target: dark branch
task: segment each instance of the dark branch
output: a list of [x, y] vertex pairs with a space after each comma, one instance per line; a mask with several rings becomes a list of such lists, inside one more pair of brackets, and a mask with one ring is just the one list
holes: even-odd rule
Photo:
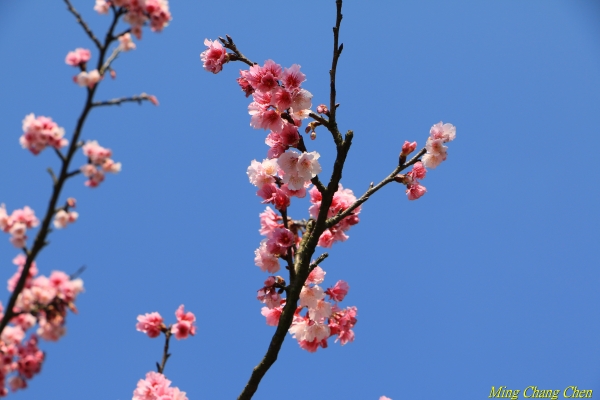
[[77, 11], [71, 4], [69, 0], [64, 0], [67, 5], [68, 9], [75, 17], [77, 21], [83, 28], [93, 42], [94, 42], [98, 49], [102, 49], [102, 45], [100, 42], [93, 33], [87, 24], [82, 18], [80, 14]]
[[311, 272], [323, 261], [328, 257], [328, 253], [322, 253], [309, 267], [309, 271]]
[[162, 331], [165, 333], [165, 344], [163, 350], [163, 356], [162, 361], [160, 365], [157, 363], [157, 367], [158, 373], [164, 374], [164, 371], [168, 358], [172, 355], [168, 353], [169, 348], [169, 344], [170, 338], [172, 334], [170, 329], [167, 328], [166, 331]]
[[219, 37], [219, 39], [225, 48], [230, 50], [234, 53], [228, 53], [229, 61], [240, 61], [250, 66], [257, 64], [247, 58], [240, 52], [230, 36], [226, 34], [226, 39]]
[[415, 163], [426, 153], [426, 149], [423, 148], [409, 161], [395, 168], [394, 171], [383, 180], [373, 187], [373, 183], [371, 183], [370, 188], [355, 202], [347, 209], [326, 221], [327, 228], [330, 228], [352, 213], [356, 208], [368, 200], [370, 196], [389, 183], [393, 181], [397, 174]]
[[[326, 188], [322, 184], [319, 188], [322, 194], [322, 200], [317, 220], [309, 220], [294, 260], [294, 266], [296, 278], [288, 287], [286, 301], [278, 325], [269, 345], [268, 350], [258, 365], [254, 368], [250, 378], [237, 400], [248, 400], [252, 398], [265, 374], [276, 361], [283, 342], [292, 323], [301, 291], [310, 272], [311, 259], [317, 245], [320, 235], [325, 231], [328, 211], [332, 203], [333, 195], [337, 191], [345, 160], [351, 145], [353, 136], [352, 130], [348, 132], [344, 140], [339, 132], [335, 120], [335, 112], [332, 112], [327, 129], [332, 133], [337, 149], [337, 154], [330, 181]], [[334, 52], [332, 66], [330, 73], [331, 79], [331, 109], [335, 111], [335, 70], [337, 66], [337, 60], [341, 51], [338, 47], [338, 40], [339, 28], [342, 17], [341, 12], [342, 0], [336, 0], [337, 10], [336, 26], [334, 30]], [[317, 180], [312, 182], [317, 186]]]
[[[79, 140], [84, 124], [89, 113], [93, 106], [93, 98], [98, 86], [98, 84], [87, 90], [87, 97], [82, 111], [79, 117], [72, 137], [66, 155], [60, 154], [64, 157], [59, 175], [53, 188], [46, 212], [32, 246], [30, 251], [25, 250], [27, 255], [26, 261], [18, 281], [5, 308], [5, 313], [0, 322], [0, 336], [4, 329], [15, 315], [14, 308], [18, 297], [21, 293], [23, 289], [32, 264], [41, 250], [48, 244], [47, 237], [51, 231], [51, 224], [63, 186], [67, 180], [74, 172], [69, 172], [70, 164], [79, 146]], [[123, 12], [115, 12], [112, 23], [108, 31], [103, 45], [93, 36], [79, 15], [70, 4], [69, 0], [64, 0], [72, 13], [78, 18], [78, 22], [83, 26], [99, 48], [98, 70], [103, 65], [108, 47], [114, 39], [113, 34], [114, 30], [119, 18]]]
[[139, 95], [135, 95], [130, 97], [117, 98], [109, 100], [96, 102], [92, 103], [92, 107], [105, 106], [120, 105], [127, 102], [136, 102], [141, 105], [143, 101], [152, 101], [150, 95], [144, 94]]

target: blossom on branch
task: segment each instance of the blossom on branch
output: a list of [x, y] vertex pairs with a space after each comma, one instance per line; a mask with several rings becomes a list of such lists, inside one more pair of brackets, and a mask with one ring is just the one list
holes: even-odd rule
[[91, 53], [89, 49], [77, 48], [77, 49], [68, 53], [65, 59], [65, 64], [76, 67], [78, 66], [82, 66], [89, 61], [91, 57]]
[[163, 374], [151, 371], [147, 373], [145, 379], [139, 380], [136, 389], [134, 390], [132, 400], [188, 400], [185, 392], [181, 392], [177, 387], [172, 387], [170, 386], [172, 382], [166, 378]]
[[209, 48], [200, 54], [204, 69], [215, 74], [221, 71], [223, 64], [229, 61], [229, 58], [224, 47], [217, 40], [213, 41], [205, 38], [204, 44]]
[[20, 138], [20, 143], [22, 147], [31, 151], [35, 156], [47, 147], [52, 147], [58, 150], [68, 144], [67, 140], [63, 138], [65, 132], [63, 128], [58, 126], [51, 118], [43, 116], [36, 117], [32, 112], [23, 119], [23, 134]]

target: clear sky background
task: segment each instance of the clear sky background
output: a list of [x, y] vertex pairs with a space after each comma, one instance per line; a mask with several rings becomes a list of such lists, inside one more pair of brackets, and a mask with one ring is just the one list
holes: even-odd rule
[[[448, 160], [423, 180], [429, 192], [419, 201], [408, 202], [401, 185], [390, 185], [369, 200], [347, 242], [334, 245], [325, 263], [326, 287], [343, 278], [352, 287], [343, 304], [359, 307], [355, 342], [309, 354], [288, 336], [276, 363], [261, 384], [255, 399], [377, 399], [384, 394], [394, 399], [488, 399], [491, 387], [561, 389], [573, 385], [600, 393], [599, 190], [600, 8], [595, 1], [346, 1], [341, 33], [344, 50], [338, 68], [339, 129], [353, 129], [356, 135], [341, 182], [359, 195], [393, 170], [404, 139], [424, 144], [431, 126], [441, 120], [457, 125], [457, 139], [450, 144]], [[328, 72], [331, 61], [335, 1], [311, 0], [293, 4], [269, 0], [254, 3], [226, 0], [215, 2], [172, 1], [173, 22], [159, 35], [146, 30], [135, 51], [121, 55], [114, 65], [119, 77], [101, 83], [98, 100], [147, 92], [158, 96], [160, 106], [130, 104], [93, 110], [82, 135], [110, 148], [124, 170], [93, 190], [83, 186], [83, 176], [70, 181], [62, 197], [77, 197], [80, 221], [54, 234], [37, 262], [42, 274], [57, 269], [73, 272], [85, 264], [85, 293], [78, 299], [79, 314], [68, 316], [68, 334], [57, 343], [42, 343], [48, 357], [42, 371], [16, 399], [130, 399], [136, 384], [162, 356], [163, 339], [150, 339], [135, 330], [136, 315], [157, 310], [172, 323], [175, 309], [182, 303], [198, 317], [198, 335], [173, 344], [165, 374], [192, 399], [235, 399], [268, 346], [274, 328], [267, 326], [255, 296], [266, 276], [253, 263], [253, 252], [260, 242], [258, 213], [264, 209], [245, 173], [250, 161], [266, 157], [265, 132], [250, 129], [246, 100], [235, 81], [242, 64], [228, 64], [218, 76], [204, 71], [199, 58], [204, 39], [231, 34], [242, 52], [260, 64], [270, 58], [286, 67], [298, 62], [307, 76], [304, 87], [314, 94], [313, 106], [328, 101]], [[67, 51], [93, 45], [61, 1], [0, 2], [0, 200], [11, 210], [28, 205], [43, 214], [50, 194], [50, 179], [45, 169], [58, 161], [50, 150], [36, 157], [20, 148], [21, 122], [27, 113], [50, 116], [71, 135], [86, 92], [70, 80], [76, 70], [63, 63]], [[309, 147], [320, 152], [324, 179], [331, 170], [335, 146], [323, 129]], [[94, 13], [92, 0], [73, 1], [97, 34], [103, 36], [110, 18]], [[18, 253], [3, 234], [0, 238], [1, 280], [15, 273], [11, 259]], [[308, 200], [295, 200], [290, 214], [297, 219], [307, 216]]]

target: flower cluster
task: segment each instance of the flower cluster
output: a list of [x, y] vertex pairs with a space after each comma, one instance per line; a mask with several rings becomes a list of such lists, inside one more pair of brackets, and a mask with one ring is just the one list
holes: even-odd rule
[[[59, 271], [53, 271], [49, 277], [43, 276], [37, 276], [37, 269], [34, 262], [29, 271], [24, 288], [17, 298], [15, 309], [18, 313], [30, 313], [36, 316], [39, 326], [37, 333], [41, 338], [51, 341], [56, 341], [66, 333], [65, 322], [66, 312], [68, 308], [76, 313], [75, 301], [79, 293], [83, 292], [83, 282], [80, 278], [72, 279], [66, 273]], [[18, 266], [18, 271], [8, 280], [8, 291], [13, 291], [25, 265], [26, 259], [24, 255], [18, 255], [12, 262]]]
[[60, 229], [64, 228], [68, 225], [75, 222], [78, 218], [79, 214], [75, 211], [71, 211], [68, 209], [76, 207], [76, 200], [73, 198], [68, 198], [65, 207], [57, 211], [54, 217], [54, 223], [55, 228]]
[[[426, 173], [426, 167], [434, 169], [443, 161], [447, 159], [447, 147], [442, 144], [454, 140], [456, 136], [456, 129], [452, 124], [439, 122], [433, 126], [430, 131], [430, 136], [426, 143], [426, 147], [427, 153], [422, 157], [422, 161], [416, 162], [410, 172], [404, 175], [399, 175], [394, 178], [397, 182], [405, 184], [407, 188], [406, 193], [409, 200], [415, 200], [423, 196], [427, 191], [425, 187], [421, 185], [419, 180], [425, 179]], [[407, 156], [416, 149], [417, 143], [405, 141], [400, 156], [400, 162], [404, 163]]]
[[40, 116], [37, 117], [32, 113], [27, 115], [23, 121], [23, 134], [20, 138], [20, 143], [22, 147], [31, 151], [34, 155], [38, 154], [48, 146], [56, 149], [60, 149], [68, 144], [67, 140], [63, 138], [64, 134], [64, 129], [56, 124], [50, 117]]
[[[25, 283], [25, 287], [18, 297], [14, 310], [16, 315], [2, 333], [0, 337], [0, 351], [2, 355], [0, 359], [0, 396], [7, 395], [6, 378], [9, 378], [8, 385], [13, 391], [27, 387], [27, 381], [40, 371], [44, 358], [44, 354], [38, 347], [38, 338], [53, 341], [57, 340], [65, 334], [65, 321], [67, 309], [76, 310], [74, 303], [78, 294], [83, 291], [83, 282], [79, 279], [72, 279], [64, 273], [59, 271], [53, 271], [49, 277], [37, 276], [38, 270], [34, 261], [30, 267]], [[10, 293], [14, 290], [24, 268], [26, 261], [25, 255], [20, 254], [12, 261], [18, 268], [17, 272], [8, 280], [7, 286]], [[28, 331], [38, 324], [37, 332], [26, 337]]]
[[131, 32], [139, 39], [141, 39], [142, 33], [142, 28], [147, 22], [153, 32], [160, 32], [165, 28], [172, 19], [169, 9], [168, 0], [96, 0], [94, 10], [101, 14], [106, 14], [111, 6], [121, 7], [127, 11], [123, 20], [131, 25]]
[[177, 322], [171, 326], [168, 327], [164, 324], [162, 316], [157, 312], [147, 313], [143, 315], [138, 315], [137, 320], [136, 329], [141, 332], [145, 333], [148, 337], [153, 338], [158, 337], [161, 332], [166, 334], [168, 331], [178, 339], [185, 339], [191, 335], [195, 335], [196, 331], [195, 323], [196, 319], [195, 315], [191, 312], [185, 312], [183, 304], [175, 312]]
[[[348, 240], [348, 236], [345, 232], [349, 230], [351, 226], [356, 225], [359, 221], [358, 215], [362, 209], [358, 205], [350, 214], [335, 225], [325, 230], [319, 239], [318, 245], [324, 247], [330, 248], [335, 242]], [[349, 208], [357, 200], [352, 190], [346, 189], [340, 184], [338, 189], [333, 197], [331, 206], [328, 211], [327, 218], [333, 217]], [[316, 219], [319, 213], [322, 199], [322, 195], [314, 186], [309, 192], [312, 205], [309, 209], [310, 216]]]
[[447, 157], [447, 147], [443, 144], [455, 140], [456, 134], [456, 129], [452, 124], [440, 122], [430, 128], [430, 136], [427, 141], [426, 144], [427, 153], [423, 156], [422, 160], [425, 167], [434, 169], [443, 161], [445, 161]]
[[10, 242], [17, 248], [21, 248], [25, 247], [27, 237], [26, 234], [27, 230], [38, 226], [39, 222], [33, 210], [27, 206], [22, 209], [14, 210], [10, 216], [7, 214], [5, 204], [0, 204], [0, 230], [5, 232], [11, 234]]
[[209, 48], [200, 54], [204, 69], [215, 74], [221, 71], [223, 64], [229, 61], [229, 57], [226, 52], [225, 48], [217, 41], [212, 41], [208, 39], [205, 39], [204, 44]]
[[[340, 280], [331, 288], [324, 290], [319, 286], [324, 280], [325, 272], [317, 265], [311, 272], [300, 294], [300, 303], [295, 313], [293, 322], [289, 330], [299, 343], [300, 347], [310, 352], [314, 352], [320, 347], [327, 348], [327, 339], [333, 336], [337, 336], [336, 340], [343, 345], [354, 340], [354, 333], [352, 329], [357, 321], [356, 317], [357, 311], [356, 307], [349, 307], [345, 309], [340, 309], [337, 303], [342, 301], [348, 292], [350, 286], [344, 281]], [[268, 325], [277, 326], [286, 300], [280, 298], [285, 283], [281, 277], [269, 277], [265, 282], [265, 287], [259, 290], [258, 299], [265, 304], [261, 311]], [[326, 300], [326, 296], [335, 303]], [[306, 308], [305, 315], [300, 314]]]
[[89, 72], [85, 71], [81, 71], [80, 73], [73, 77], [73, 81], [81, 87], [85, 87], [92, 88], [102, 79], [102, 77], [97, 69], [95, 69]]
[[83, 67], [89, 61], [91, 57], [91, 53], [89, 49], [77, 48], [77, 49], [68, 53], [65, 59], [65, 64], [76, 67]]
[[181, 391], [176, 387], [171, 387], [171, 381], [166, 378], [163, 374], [151, 371], [146, 374], [146, 378], [138, 381], [137, 387], [134, 391], [132, 400], [188, 400], [186, 393]]
[[99, 145], [97, 141], [88, 141], [82, 148], [84, 154], [88, 159], [88, 163], [80, 168], [81, 172], [89, 179], [85, 183], [85, 185], [93, 188], [98, 186], [105, 178], [105, 172], [116, 173], [120, 172], [121, 168], [121, 163], [116, 163], [110, 158], [112, 155], [112, 151]]
[[73, 81], [82, 87], [92, 88], [103, 78], [97, 69], [87, 72], [86, 63], [91, 59], [91, 53], [89, 49], [77, 48], [77, 49], [68, 53], [65, 59], [66, 64], [71, 66], [80, 68], [81, 72], [73, 77]]

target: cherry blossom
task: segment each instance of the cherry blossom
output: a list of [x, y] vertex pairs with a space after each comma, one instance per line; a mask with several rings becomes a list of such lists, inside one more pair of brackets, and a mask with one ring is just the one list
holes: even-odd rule
[[0, 204], [0, 230], [5, 232], [11, 234], [10, 242], [17, 248], [21, 248], [25, 247], [27, 229], [30, 229], [38, 226], [39, 222], [33, 210], [27, 206], [22, 209], [14, 210], [10, 216], [7, 214], [5, 204]]
[[64, 228], [68, 225], [74, 222], [78, 219], [78, 213], [74, 211], [66, 211], [61, 209], [55, 214], [54, 223], [55, 228], [60, 229]]
[[65, 63], [71, 66], [77, 67], [82, 65], [88, 62], [91, 57], [91, 53], [89, 49], [77, 48], [77, 49], [68, 53], [65, 59]]
[[112, 151], [99, 145], [97, 141], [88, 141], [82, 148], [84, 154], [88, 159], [88, 164], [86, 164], [80, 168], [81, 172], [89, 179], [85, 183], [86, 186], [94, 188], [98, 186], [105, 178], [105, 172], [114, 173], [120, 172], [121, 168], [121, 163], [116, 163], [110, 158], [112, 155]]
[[195, 315], [191, 312], [184, 312], [184, 305], [180, 305], [180, 307], [176, 310], [175, 314], [178, 322], [174, 324], [171, 329], [172, 334], [179, 340], [182, 339], [186, 339], [190, 335], [195, 335], [196, 331], [195, 323], [196, 319]]
[[151, 371], [147, 373], [145, 379], [141, 379], [138, 383], [136, 389], [134, 390], [132, 400], [188, 400], [185, 392], [181, 392], [177, 387], [172, 387], [170, 386], [172, 382], [166, 378], [163, 374]]
[[340, 279], [332, 288], [327, 289], [325, 293], [335, 302], [341, 302], [347, 294], [349, 289], [348, 283]]
[[126, 33], [118, 37], [120, 43], [119, 46], [120, 51], [125, 52], [136, 49], [136, 45], [133, 41], [130, 33]]
[[229, 61], [229, 58], [224, 47], [217, 40], [213, 41], [205, 38], [204, 44], [209, 48], [200, 54], [204, 69], [215, 74], [221, 71], [223, 64]]
[[153, 312], [151, 313], [147, 313], [143, 315], [139, 315], [137, 318], [138, 322], [135, 329], [148, 335], [148, 337], [153, 338], [158, 337], [163, 329], [165, 329], [162, 316], [157, 312]]
[[58, 126], [50, 117], [40, 116], [37, 117], [32, 113], [27, 115], [23, 121], [23, 134], [20, 138], [20, 143], [22, 147], [31, 151], [35, 156], [47, 147], [52, 147], [58, 150], [68, 144], [67, 140], [63, 138], [65, 132], [63, 128]]
[[87, 87], [91, 89], [99, 82], [102, 77], [97, 69], [95, 69], [89, 72], [85, 71], [81, 72], [77, 75], [73, 77], [73, 81], [82, 87]]

